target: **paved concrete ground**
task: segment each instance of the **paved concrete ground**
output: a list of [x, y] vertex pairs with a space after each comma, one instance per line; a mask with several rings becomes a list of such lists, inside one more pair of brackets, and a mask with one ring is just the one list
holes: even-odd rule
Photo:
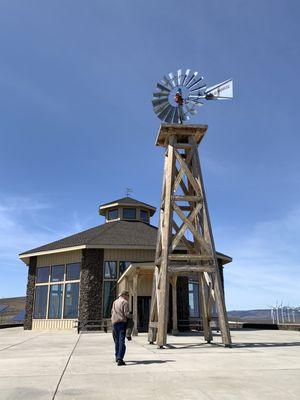
[[20, 328], [0, 329], [0, 400], [62, 400], [69, 399], [102, 400], [136, 399], [183, 400], [249, 400], [277, 400], [300, 399], [300, 333], [288, 331], [232, 331], [234, 347], [228, 350], [220, 346], [220, 337], [216, 338], [214, 345], [204, 344], [201, 336], [169, 337], [170, 347], [161, 351], [152, 345], [148, 345], [145, 333], [127, 343], [126, 366], [118, 367], [114, 362], [111, 334], [93, 333], [78, 335], [72, 332], [25, 332]]

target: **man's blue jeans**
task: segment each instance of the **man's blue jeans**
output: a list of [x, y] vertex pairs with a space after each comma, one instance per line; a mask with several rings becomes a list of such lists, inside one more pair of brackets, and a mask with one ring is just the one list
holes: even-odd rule
[[113, 335], [115, 343], [115, 352], [116, 360], [123, 360], [125, 354], [126, 348], [125, 343], [126, 333], [127, 323], [125, 322], [118, 322], [113, 325]]

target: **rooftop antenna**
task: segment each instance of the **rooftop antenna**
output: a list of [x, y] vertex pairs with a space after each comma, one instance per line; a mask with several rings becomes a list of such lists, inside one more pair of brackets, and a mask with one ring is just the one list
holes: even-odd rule
[[129, 196], [133, 193], [133, 189], [129, 187], [127, 187], [125, 191], [126, 197], [131, 197]]
[[184, 72], [179, 68], [176, 74], [171, 73], [164, 76], [162, 80], [157, 83], [155, 91], [152, 100], [153, 109], [158, 118], [167, 123], [182, 123], [189, 120], [191, 115], [192, 116], [198, 112], [198, 108], [203, 105], [205, 100], [224, 100], [233, 98], [233, 81], [230, 79], [210, 87], [207, 87], [203, 80], [203, 76], [200, 76], [197, 71], [193, 72], [189, 69]]

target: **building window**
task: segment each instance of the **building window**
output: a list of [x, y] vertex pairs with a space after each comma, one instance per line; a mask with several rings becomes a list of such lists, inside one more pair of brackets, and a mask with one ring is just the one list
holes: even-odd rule
[[107, 214], [107, 219], [109, 220], [113, 220], [118, 218], [118, 209], [111, 209], [113, 210], [109, 210]]
[[140, 210], [140, 217], [141, 221], [148, 223], [149, 221], [149, 219], [148, 212], [144, 210]]
[[115, 301], [116, 295], [116, 286], [117, 282], [115, 281], [106, 281], [104, 282], [103, 293], [103, 317], [106, 318], [110, 318], [111, 314], [111, 310], [114, 299]]
[[37, 269], [37, 273], [36, 282], [39, 283], [45, 283], [49, 281], [49, 277], [50, 267], [48, 266], [44, 267], [38, 267]]
[[134, 208], [124, 208], [123, 211], [123, 218], [126, 219], [136, 219], [136, 209]]
[[200, 317], [199, 306], [199, 287], [198, 283], [194, 282], [189, 282], [188, 286], [189, 294], [189, 311], [190, 317], [198, 318]]
[[35, 291], [34, 311], [33, 316], [38, 319], [51, 319], [74, 318], [78, 318], [79, 287], [80, 271], [80, 263], [72, 263], [64, 265], [56, 265], [49, 267], [38, 267]]
[[66, 265], [66, 280], [68, 281], [75, 280], [79, 280], [80, 278], [80, 263], [72, 263]]
[[115, 261], [105, 261], [104, 266], [104, 279], [117, 279], [117, 262]]
[[120, 261], [119, 264], [119, 278], [122, 275], [129, 266], [132, 263], [129, 261]]
[[51, 267], [51, 282], [57, 282], [64, 281], [64, 274], [65, 266], [63, 265], [56, 265]]
[[79, 289], [79, 283], [67, 283], [65, 286], [65, 291], [64, 312], [64, 318], [77, 318], [78, 314], [78, 309]]
[[62, 305], [63, 289], [63, 285], [61, 284], [50, 285], [49, 305], [49, 309], [48, 314], [49, 319], [60, 319], [62, 315]]
[[42, 285], [36, 287], [35, 292], [34, 313], [34, 318], [38, 318], [42, 319], [46, 318], [47, 305], [48, 289], [48, 285]]

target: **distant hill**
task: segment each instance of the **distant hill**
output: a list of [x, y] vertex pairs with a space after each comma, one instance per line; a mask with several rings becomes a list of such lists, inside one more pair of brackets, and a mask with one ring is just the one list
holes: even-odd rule
[[[270, 309], [258, 309], [254, 310], [236, 310], [228, 311], [228, 317], [230, 321], [250, 322], [265, 323], [272, 323], [271, 313]], [[295, 313], [295, 322], [300, 324], [300, 306]], [[287, 311], [285, 311], [284, 318], [287, 323], [288, 319]], [[292, 314], [290, 310], [290, 322], [293, 322]], [[280, 322], [282, 321], [282, 317], [280, 312]]]
[[16, 297], [12, 298], [1, 298], [0, 301], [0, 325], [2, 324], [22, 322], [24, 321], [25, 311], [25, 305], [26, 297]]

